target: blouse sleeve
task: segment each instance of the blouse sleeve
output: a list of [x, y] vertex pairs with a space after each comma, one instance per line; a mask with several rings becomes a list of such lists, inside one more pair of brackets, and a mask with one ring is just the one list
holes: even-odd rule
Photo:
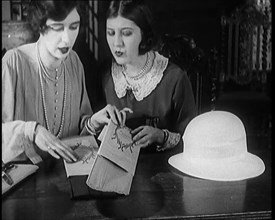
[[24, 153], [33, 163], [37, 163], [42, 161], [41, 157], [35, 152], [33, 142], [34, 129], [36, 125], [36, 122], [26, 122], [18, 120], [14, 120], [15, 103], [15, 99], [16, 89], [19, 83], [16, 71], [14, 67], [18, 65], [17, 60], [15, 55], [12, 51], [8, 51], [2, 59], [2, 159], [4, 163], [14, 160], [19, 156]]
[[80, 80], [79, 80], [81, 91], [80, 110], [80, 129], [81, 135], [85, 135], [90, 134], [94, 135], [95, 134], [92, 129], [88, 126], [88, 121], [91, 116], [93, 113], [90, 103], [90, 101], [87, 93], [86, 86], [84, 70], [84, 68], [77, 54], [75, 52], [75, 57], [77, 65], [77, 71], [76, 71], [80, 76]]

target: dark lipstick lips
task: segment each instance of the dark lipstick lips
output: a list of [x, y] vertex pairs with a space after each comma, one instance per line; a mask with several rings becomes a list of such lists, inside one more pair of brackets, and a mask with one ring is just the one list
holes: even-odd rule
[[59, 48], [59, 50], [63, 53], [61, 54], [66, 54], [68, 52], [69, 48], [67, 47], [62, 47], [64, 48]]
[[117, 54], [115, 55], [119, 57], [123, 55], [123, 53], [119, 51], [116, 51], [115, 54]]

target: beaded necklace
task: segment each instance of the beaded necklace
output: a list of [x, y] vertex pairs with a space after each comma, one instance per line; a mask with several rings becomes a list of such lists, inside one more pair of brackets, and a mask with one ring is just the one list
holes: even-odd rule
[[134, 76], [129, 76], [128, 72], [127, 74], [127, 69], [125, 65], [122, 66], [122, 71], [124, 75], [128, 78], [129, 78], [133, 80], [137, 80], [143, 77], [148, 71], [150, 66], [149, 66], [151, 62], [151, 53], [149, 52], [148, 51], [146, 60], [145, 64], [138, 74]]
[[[52, 81], [56, 82], [60, 79], [63, 74], [64, 71], [61, 71], [60, 75], [55, 77], [52, 77], [48, 72], [41, 59], [40, 54], [38, 54], [40, 65], [42, 68], [43, 72], [46, 77]], [[58, 68], [55, 69], [56, 73], [58, 72]]]
[[[43, 65], [39, 52], [38, 47], [38, 43], [36, 43], [36, 52], [38, 63], [38, 69], [40, 81], [41, 90], [42, 94], [42, 99], [43, 111], [46, 123], [46, 127], [48, 131], [50, 131], [49, 122], [47, 114], [46, 104], [45, 93], [43, 85], [42, 76], [42, 70], [40, 69], [43, 69], [43, 71], [47, 78], [51, 79], [52, 81], [56, 81], [59, 79], [54, 79], [47, 77], [49, 76], [50, 76]], [[66, 74], [64, 74], [64, 86], [63, 105], [61, 118], [61, 122], [59, 130], [56, 136], [57, 136], [59, 139], [62, 132], [64, 123], [65, 115], [66, 97], [67, 86], [66, 79]], [[65, 66], [64, 73], [66, 70], [66, 65], [63, 66]], [[61, 72], [61, 74], [60, 76], [63, 74]], [[58, 78], [60, 79], [62, 77]], [[48, 73], [48, 76], [47, 75]]]

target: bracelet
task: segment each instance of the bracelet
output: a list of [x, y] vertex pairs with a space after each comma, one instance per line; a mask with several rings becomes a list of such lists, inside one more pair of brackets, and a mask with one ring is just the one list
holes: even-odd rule
[[91, 134], [95, 135], [101, 131], [100, 127], [99, 129], [98, 127], [97, 130], [92, 122], [91, 117], [87, 120], [87, 126], [88, 130]]
[[37, 122], [34, 129], [33, 137], [33, 141], [35, 144], [35, 141], [37, 133], [37, 129], [38, 125], [41, 125]]
[[167, 141], [169, 136], [168, 130], [164, 129], [162, 130], [164, 133], [163, 143], [164, 145]]

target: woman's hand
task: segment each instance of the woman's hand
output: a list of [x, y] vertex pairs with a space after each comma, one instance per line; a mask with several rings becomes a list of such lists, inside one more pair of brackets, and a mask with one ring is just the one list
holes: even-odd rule
[[119, 111], [116, 107], [109, 104], [107, 106], [102, 109], [91, 116], [90, 121], [91, 119], [91, 124], [94, 126], [95, 130], [101, 129], [104, 125], [108, 124], [108, 123], [110, 119], [116, 124], [118, 124], [122, 126], [125, 124], [126, 118], [126, 114], [127, 112], [132, 113], [134, 112], [131, 109], [127, 108], [125, 108]]
[[160, 129], [149, 126], [141, 126], [135, 129], [131, 132], [133, 136], [133, 140], [136, 144], [140, 145], [141, 149], [142, 147], [144, 148], [154, 143], [157, 144], [162, 144], [164, 139], [164, 132]]
[[60, 159], [60, 156], [66, 160], [68, 162], [74, 162], [78, 161], [77, 156], [71, 148], [67, 146], [60, 140], [55, 136], [48, 131], [47, 129], [40, 125], [37, 125], [36, 130], [35, 140], [34, 141], [37, 146], [43, 151], [45, 151], [57, 159]]

